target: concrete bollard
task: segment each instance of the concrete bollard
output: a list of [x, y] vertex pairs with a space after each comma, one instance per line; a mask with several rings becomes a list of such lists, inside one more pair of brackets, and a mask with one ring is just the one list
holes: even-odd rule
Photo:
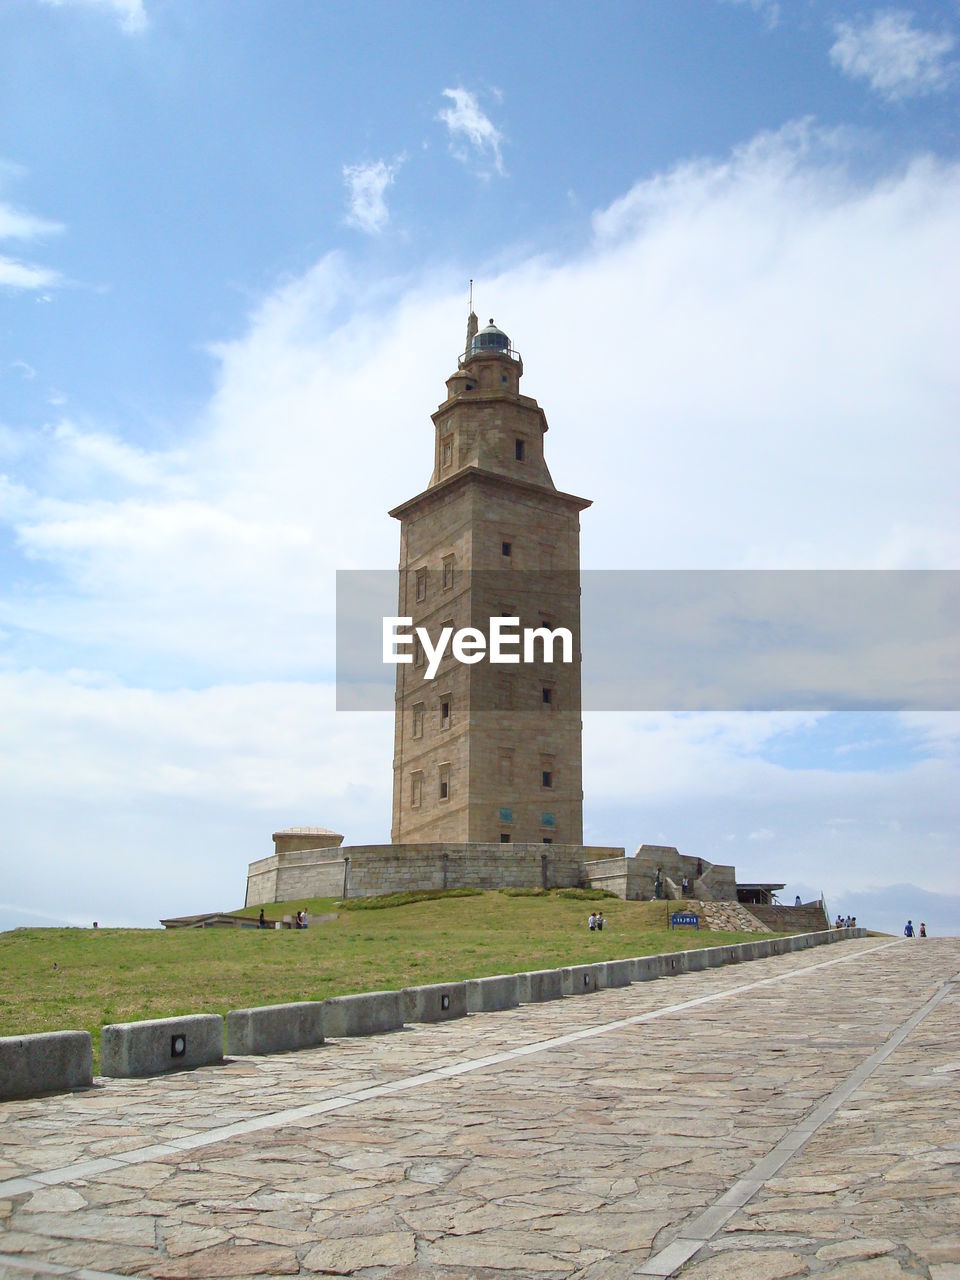
[[561, 969], [563, 996], [569, 996], [592, 992], [602, 989], [602, 964], [588, 964], [568, 967]]
[[257, 1055], [291, 1051], [318, 1046], [323, 1043], [323, 1002], [301, 1002], [231, 1011], [227, 1013], [225, 1025], [225, 1050], [228, 1055]]
[[660, 961], [661, 957], [655, 956], [636, 957], [633, 962], [634, 970], [633, 982], [641, 982], [653, 980], [661, 976]]
[[548, 970], [530, 971], [517, 974], [518, 997], [521, 1004], [536, 1003], [563, 998], [563, 989], [562, 970], [556, 969]]
[[602, 984], [604, 988], [622, 987], [627, 986], [633, 981], [634, 963], [632, 959], [624, 959], [604, 962], [602, 966]]
[[518, 982], [517, 975], [502, 975], [466, 981], [466, 995], [467, 1009], [469, 1013], [496, 1011], [517, 1007], [519, 1003]]
[[35, 1097], [42, 1093], [61, 1092], [92, 1085], [92, 1038], [87, 1031], [59, 1031], [0, 1038], [0, 1100]]
[[326, 998], [323, 1004], [322, 1018], [325, 1037], [342, 1037], [363, 1036], [398, 1030], [403, 1026], [400, 991], [382, 991]]
[[450, 1020], [467, 1016], [467, 998], [465, 981], [448, 984], [432, 984], [404, 989], [401, 994], [404, 1022], [432, 1023]]
[[110, 1077], [141, 1077], [221, 1062], [223, 1058], [223, 1019], [220, 1015], [203, 1014], [104, 1026], [101, 1032], [101, 1074]]

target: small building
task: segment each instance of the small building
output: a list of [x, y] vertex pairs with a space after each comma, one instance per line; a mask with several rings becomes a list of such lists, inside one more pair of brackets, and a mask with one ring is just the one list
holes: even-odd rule
[[737, 900], [741, 903], [748, 905], [774, 905], [775, 893], [784, 888], [785, 884], [757, 883], [737, 883], [736, 889], [737, 893]]

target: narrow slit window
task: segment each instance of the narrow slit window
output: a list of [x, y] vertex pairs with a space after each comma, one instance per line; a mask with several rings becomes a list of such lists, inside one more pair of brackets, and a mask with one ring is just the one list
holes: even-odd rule
[[521, 462], [525, 460], [525, 441], [519, 438], [515, 440], [515, 456], [516, 460]]

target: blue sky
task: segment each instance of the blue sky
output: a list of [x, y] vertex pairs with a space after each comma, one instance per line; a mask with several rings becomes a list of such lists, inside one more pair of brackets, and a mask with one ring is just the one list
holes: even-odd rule
[[[862, 5], [816, 0], [662, 0], [633, 4], [483, 6], [98, 0], [22, 0], [0, 4], [0, 802], [4, 872], [0, 926], [44, 918], [135, 922], [240, 901], [246, 861], [269, 852], [272, 829], [305, 822], [334, 826], [354, 842], [388, 838], [392, 730], [387, 718], [333, 712], [333, 571], [394, 565], [398, 529], [385, 510], [421, 489], [431, 469], [431, 412], [462, 341], [470, 276], [481, 316], [495, 315], [525, 356], [524, 388], [547, 410], [549, 462], [557, 484], [595, 499], [582, 524], [585, 568], [957, 568], [957, 417], [960, 10], [955, 3]], [[959, 896], [957, 719], [945, 713], [864, 717], [784, 714], [744, 716], [587, 716], [584, 741], [587, 838], [599, 843], [661, 842], [851, 904], [869, 889], [877, 924], [895, 924], [907, 883]]]

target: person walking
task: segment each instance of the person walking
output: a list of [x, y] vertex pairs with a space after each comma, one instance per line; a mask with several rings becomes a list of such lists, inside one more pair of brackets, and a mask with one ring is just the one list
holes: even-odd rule
[[911, 921], [909, 918], [904, 929], [904, 936], [908, 938], [913, 938], [915, 935], [914, 928]]

